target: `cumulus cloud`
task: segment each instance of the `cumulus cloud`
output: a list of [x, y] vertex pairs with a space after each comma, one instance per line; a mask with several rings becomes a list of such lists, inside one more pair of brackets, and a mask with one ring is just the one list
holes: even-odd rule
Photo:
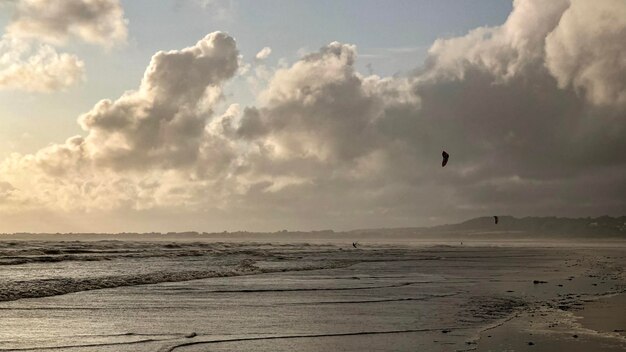
[[[600, 1], [598, 6], [586, 7], [582, 1], [515, 1], [513, 11], [502, 26], [476, 29], [461, 37], [438, 40], [432, 46], [426, 64], [407, 77], [381, 77], [359, 73], [354, 66], [359, 57], [355, 46], [334, 42], [272, 73], [255, 106], [244, 107], [234, 102], [217, 114], [223, 84], [237, 73], [239, 56], [233, 39], [222, 33], [213, 33], [190, 48], [155, 54], [138, 88], [113, 101], [103, 100], [78, 120], [87, 134], [43, 149], [32, 155], [14, 155], [0, 164], [0, 181], [11, 185], [11, 197], [23, 207], [33, 207], [94, 210], [134, 209], [140, 211], [192, 212], [207, 221], [203, 226], [209, 230], [215, 221], [239, 221], [232, 228], [407, 226], [426, 222], [430, 218], [449, 220], [487, 214], [535, 215], [539, 214], [574, 215], [620, 214], [626, 210], [626, 161], [621, 151], [626, 149], [626, 109], [622, 100], [625, 80], [619, 68], [626, 48], [616, 43], [626, 24], [609, 20], [598, 28], [597, 21], [624, 10], [624, 2]], [[573, 33], [586, 33], [576, 50], [571, 50], [568, 36]], [[444, 170], [440, 166], [441, 148], [451, 153], [451, 162]]]
[[[154, 55], [137, 90], [127, 92], [116, 101], [104, 100], [96, 104], [92, 110], [80, 116], [79, 123], [88, 134], [84, 137], [78, 136], [70, 138], [63, 144], [54, 144], [28, 156], [13, 156], [4, 162], [2, 168], [17, 188], [25, 190], [37, 183], [38, 190], [29, 195], [36, 202], [46, 203], [55, 202], [62, 208], [71, 207], [75, 196], [84, 200], [73, 205], [86, 208], [97, 207], [110, 208], [131, 201], [135, 207], [142, 207], [143, 202], [138, 198], [140, 194], [156, 196], [151, 187], [171, 178], [165, 189], [180, 181], [175, 178], [181, 174], [167, 171], [174, 169], [178, 171], [196, 163], [209, 141], [204, 140], [206, 120], [212, 113], [213, 107], [221, 97], [221, 83], [234, 75], [237, 69], [237, 51], [234, 40], [225, 34], [217, 32], [205, 37], [193, 46], [178, 51], [160, 52]], [[25, 173], [39, 176], [23, 179]]]
[[394, 103], [404, 95], [407, 100], [414, 101], [414, 97], [408, 92], [402, 92], [401, 88], [408, 90], [408, 84], [402, 87], [403, 79], [383, 81], [377, 77], [365, 78], [355, 71], [354, 64], [357, 55], [355, 46], [334, 42], [315, 53], [306, 56], [289, 68], [278, 70], [266, 89], [259, 97], [263, 107], [250, 108], [245, 111], [237, 133], [242, 138], [260, 143], [278, 159], [303, 158], [335, 163], [339, 164], [366, 155], [383, 143], [376, 125], [378, 120], [384, 118], [386, 111], [385, 90], [393, 85]]
[[118, 0], [70, 0], [58, 1], [36, 0], [17, 0], [1, 3], [14, 10], [13, 16], [6, 28], [6, 32], [0, 40], [0, 89], [10, 89], [31, 92], [51, 92], [65, 89], [82, 81], [85, 75], [85, 63], [75, 55], [57, 52], [53, 45], [64, 44], [72, 37], [108, 48], [126, 41], [127, 30], [122, 8]]
[[528, 74], [528, 70], [536, 70], [538, 66], [547, 68], [551, 76], [557, 79], [561, 88], [572, 86], [594, 104], [624, 104], [625, 87], [623, 37], [626, 26], [624, 3], [618, 0], [602, 0], [592, 4], [583, 0], [562, 0], [547, 2], [528, 0], [515, 0], [513, 11], [503, 26], [476, 28], [463, 37], [437, 40], [429, 51], [429, 60], [427, 64], [431, 76], [464, 78], [464, 74], [474, 67], [488, 71], [500, 82]]
[[255, 58], [258, 60], [264, 60], [268, 58], [272, 51], [273, 50], [269, 47], [265, 47], [259, 51], [256, 55]]
[[48, 92], [62, 90], [82, 81], [84, 77], [84, 63], [74, 55], [63, 53], [59, 54], [53, 47], [43, 44], [35, 44], [4, 36], [0, 40], [0, 89], [12, 89], [33, 92]]
[[133, 168], [141, 168], [145, 166], [160, 165], [167, 167], [182, 166], [196, 161], [198, 151], [207, 117], [212, 113], [212, 107], [221, 95], [220, 83], [233, 76], [238, 67], [237, 58], [238, 53], [233, 39], [222, 33], [212, 33], [193, 46], [179, 51], [160, 52], [153, 56], [138, 90], [126, 93], [116, 101], [104, 100], [100, 102], [90, 111], [80, 117], [79, 122], [88, 133], [86, 144], [90, 155], [96, 162], [106, 164], [118, 169]]
[[546, 37], [546, 65], [557, 80], [561, 89], [570, 86], [583, 92], [589, 100], [597, 104], [619, 104], [626, 107], [626, 59], [624, 52], [624, 39], [626, 35], [626, 7], [621, 0], [606, 0], [593, 3], [579, 0], [572, 2], [570, 7], [563, 15], [557, 28]]
[[15, 5], [15, 12], [12, 20], [7, 27], [7, 31], [11, 36], [26, 38], [34, 38], [57, 44], [64, 43], [73, 36], [89, 43], [110, 47], [116, 44], [125, 42], [127, 35], [127, 27], [122, 8], [118, 0], [69, 0], [59, 1], [37, 0], [18, 0]]

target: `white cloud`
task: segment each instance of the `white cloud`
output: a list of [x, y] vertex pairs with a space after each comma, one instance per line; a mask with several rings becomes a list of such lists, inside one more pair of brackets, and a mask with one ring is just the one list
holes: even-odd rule
[[[626, 25], [618, 21], [595, 27], [603, 12], [620, 13], [623, 2], [607, 2], [581, 10], [580, 3], [516, 1], [514, 10], [503, 26], [477, 29], [462, 37], [439, 40], [432, 46], [426, 65], [409, 77], [364, 76], [354, 68], [358, 56], [356, 46], [334, 42], [285, 67], [263, 73], [268, 83], [258, 97], [256, 106], [242, 107], [234, 102], [222, 114], [215, 114], [224, 83], [237, 73], [239, 59], [234, 40], [223, 33], [214, 33], [186, 49], [155, 54], [138, 88], [113, 101], [104, 99], [79, 119], [87, 136], [70, 138], [63, 144], [49, 146], [32, 155], [14, 155], [0, 164], [0, 181], [9, 184], [13, 207], [55, 209], [167, 211], [171, 214], [201, 214], [211, 220], [238, 219], [237, 227], [268, 226], [329, 227], [403, 226], [434, 217], [452, 219], [491, 213], [583, 215], [622, 213], [626, 208], [626, 161], [621, 151], [626, 149], [626, 108], [621, 101], [624, 79], [613, 61], [625, 55], [626, 47], [617, 45], [613, 33], [620, 33]], [[568, 41], [564, 34], [581, 32], [603, 42], [581, 41], [596, 52], [577, 64], [584, 54], [562, 48]], [[444, 170], [440, 166], [441, 148], [451, 153], [451, 162]]]
[[272, 51], [273, 50], [269, 47], [265, 47], [259, 51], [256, 55], [255, 58], [258, 60], [264, 60], [268, 58]]
[[48, 92], [62, 90], [74, 85], [84, 79], [84, 63], [74, 55], [63, 53], [59, 54], [53, 47], [43, 44], [34, 44], [5, 36], [0, 39], [0, 89], [12, 89], [33, 92]]
[[6, 28], [6, 32], [0, 40], [0, 89], [20, 90], [30, 92], [51, 92], [65, 89], [82, 81], [85, 75], [85, 63], [73, 54], [60, 53], [51, 45], [60, 45], [66, 43], [72, 37], [108, 48], [126, 41], [127, 35], [127, 22], [123, 15], [123, 10], [118, 0], [67, 0], [59, 1], [37, 0], [18, 0], [3, 3], [13, 9], [14, 13]]
[[533, 65], [545, 66], [558, 81], [560, 87], [573, 86], [590, 101], [596, 104], [626, 104], [626, 80], [623, 73], [626, 64], [623, 59], [624, 49], [623, 40], [626, 29], [626, 7], [621, 0], [601, 0], [593, 3], [583, 0], [560, 0], [547, 2], [538, 0], [515, 0], [513, 12], [502, 26], [477, 28], [463, 37], [437, 40], [429, 51], [430, 56], [431, 76], [464, 78], [464, 74], [472, 67], [479, 67], [493, 73], [500, 83], [525, 73], [527, 69], [534, 70]]
[[[238, 54], [234, 40], [225, 34], [217, 32], [209, 35], [193, 46], [178, 51], [160, 52], [154, 55], [138, 89], [126, 93], [115, 101], [103, 100], [78, 119], [87, 137], [76, 136], [69, 139], [63, 144], [54, 144], [39, 151], [35, 155], [19, 156], [15, 155], [5, 161], [0, 168], [10, 180], [6, 181], [25, 191], [24, 197], [36, 204], [53, 204], [61, 208], [112, 208], [126, 204], [139, 208], [159, 203], [160, 198], [185, 203], [186, 196], [177, 193], [196, 166], [207, 174], [213, 165], [198, 167], [199, 160], [208, 155], [217, 158], [223, 152], [209, 149], [215, 146], [206, 138], [204, 128], [215, 104], [221, 97], [221, 83], [236, 74]], [[28, 173], [34, 177], [25, 177]]]
[[448, 39], [438, 39], [429, 50], [431, 73], [443, 76], [462, 78], [467, 68], [476, 67], [487, 70], [501, 80], [509, 79], [522, 72], [531, 64], [541, 58], [543, 54], [546, 36], [557, 26], [562, 15], [569, 5], [569, 0], [558, 0], [547, 2], [534, 0], [516, 1], [514, 3], [514, 10], [503, 25], [495, 27], [480, 27], [471, 31], [465, 36]]
[[212, 113], [212, 108], [221, 95], [221, 83], [234, 75], [238, 67], [237, 58], [238, 53], [233, 39], [222, 33], [212, 33], [193, 46], [179, 51], [160, 52], [154, 55], [138, 90], [126, 93], [116, 101], [104, 100], [100, 102], [90, 111], [80, 117], [80, 125], [89, 133], [86, 139], [86, 147], [91, 156], [96, 162], [106, 164], [116, 169], [137, 168], [153, 165], [160, 165], [166, 168], [184, 166], [195, 161], [201, 141], [206, 120]]
[[607, 0], [592, 2], [580, 0], [575, 0], [563, 15], [558, 27], [546, 37], [546, 66], [559, 82], [559, 86], [563, 88], [571, 85], [577, 89], [582, 90], [589, 100], [597, 104], [620, 104], [626, 107], [626, 58], [624, 52], [626, 33], [626, 7], [622, 0]]
[[125, 42], [127, 37], [127, 22], [122, 8], [118, 0], [66, 0], [60, 1], [38, 0], [17, 0], [15, 6], [15, 12], [12, 20], [7, 27], [7, 33], [14, 37], [33, 38], [55, 44], [65, 43], [71, 36], [76, 37], [86, 42], [109, 47]]

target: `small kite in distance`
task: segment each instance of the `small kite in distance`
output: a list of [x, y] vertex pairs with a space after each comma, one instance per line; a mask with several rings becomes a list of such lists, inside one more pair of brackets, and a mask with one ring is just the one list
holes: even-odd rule
[[443, 160], [442, 161], [442, 167], [445, 167], [447, 165], [449, 157], [449, 154], [444, 150], [442, 153]]
[[354, 248], [357, 248], [358, 243], [357, 242], [353, 242], [352, 245]]
[[497, 225], [499, 220], [498, 221], [498, 216], [493, 216], [495, 224]]

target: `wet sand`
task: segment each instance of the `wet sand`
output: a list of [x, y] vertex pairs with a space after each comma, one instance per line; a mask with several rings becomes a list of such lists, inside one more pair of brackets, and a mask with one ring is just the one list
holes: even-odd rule
[[537, 301], [506, 319], [481, 332], [477, 344], [476, 351], [571, 351], [575, 352], [592, 351], [626, 351], [626, 297], [624, 285], [623, 257], [607, 255], [595, 257], [595, 263], [587, 259], [579, 260], [567, 266], [586, 266], [585, 272], [581, 276], [569, 275], [566, 281], [561, 280], [537, 284], [540, 287], [556, 293], [557, 299], [553, 301]]
[[358, 250], [342, 244], [314, 245], [308, 244], [105, 242], [33, 242], [10, 244], [0, 242], [0, 298], [0, 351], [236, 351], [472, 351], [551, 351], [560, 349], [576, 351], [624, 351], [623, 333], [617, 332], [623, 325], [626, 253], [621, 245], [608, 248], [494, 245], [490, 246], [402, 246], [364, 243]]
[[557, 309], [542, 308], [521, 312], [510, 319], [490, 329], [481, 332], [477, 345], [476, 351], [538, 351], [542, 352], [553, 351], [571, 351], [576, 352], [599, 351], [615, 352], [620, 351], [626, 351], [626, 337], [623, 330], [626, 325], [626, 294], [604, 297], [586, 303], [580, 307], [580, 311], [569, 312]]

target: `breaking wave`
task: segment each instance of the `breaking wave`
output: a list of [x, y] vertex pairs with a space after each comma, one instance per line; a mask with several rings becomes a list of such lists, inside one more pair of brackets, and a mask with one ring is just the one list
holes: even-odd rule
[[[26, 298], [38, 298], [92, 290], [170, 282], [177, 282], [211, 278], [247, 275], [276, 272], [326, 269], [351, 265], [354, 261], [340, 260], [312, 260], [302, 261], [299, 252], [303, 248], [282, 248], [278, 251], [272, 251], [269, 244], [248, 243], [242, 244], [222, 243], [138, 243], [115, 241], [104, 241], [87, 243], [65, 242], [31, 242], [15, 246], [5, 242], [0, 242], [0, 265], [5, 265], [7, 272], [0, 276], [0, 301], [11, 301]], [[67, 269], [66, 261], [101, 261], [114, 260], [117, 269], [107, 271], [98, 266], [100, 270], [95, 276], [88, 270], [80, 274]], [[46, 263], [59, 263], [67, 271], [67, 275], [60, 277], [51, 277], [44, 272], [48, 267]], [[15, 270], [17, 274], [24, 265], [33, 267], [29, 268], [28, 272], [43, 272], [38, 276], [25, 277], [19, 280], [12, 276], [10, 270]], [[163, 260], [154, 261], [154, 268], [132, 259], [162, 256]], [[178, 258], [191, 256], [199, 257], [193, 261], [184, 261], [182, 265]], [[274, 249], [282, 246], [272, 245]], [[113, 267], [107, 263], [106, 267]]]

